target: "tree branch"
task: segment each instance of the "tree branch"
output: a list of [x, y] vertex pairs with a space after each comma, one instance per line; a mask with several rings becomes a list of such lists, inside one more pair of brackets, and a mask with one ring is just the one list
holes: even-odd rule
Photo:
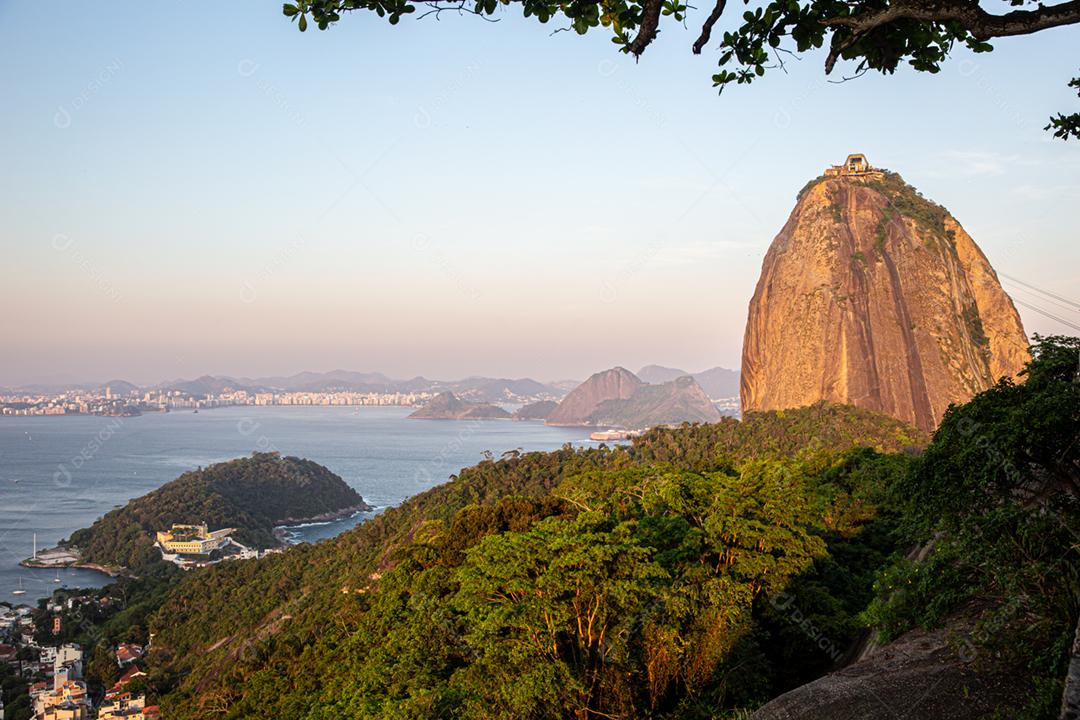
[[726, 4], [726, 0], [716, 0], [716, 4], [703, 25], [701, 33], [698, 38], [694, 43], [692, 47], [693, 54], [698, 55], [711, 38], [711, 30], [724, 11]]
[[638, 32], [634, 39], [628, 44], [627, 48], [635, 57], [639, 57], [645, 49], [656, 37], [662, 8], [662, 0], [644, 0], [642, 7], [642, 17]]
[[[994, 15], [983, 10], [975, 0], [898, 0], [887, 7], [874, 11], [824, 19], [825, 26], [849, 28], [854, 39], [884, 25], [900, 20], [907, 19], [930, 22], [960, 22], [976, 40], [986, 40], [990, 38], [1029, 34], [1054, 27], [1080, 22], [1080, 0], [1072, 0], [1052, 6], [1041, 6], [1033, 10], [1017, 10], [1001, 15]], [[852, 40], [841, 46], [840, 50], [851, 44]]]

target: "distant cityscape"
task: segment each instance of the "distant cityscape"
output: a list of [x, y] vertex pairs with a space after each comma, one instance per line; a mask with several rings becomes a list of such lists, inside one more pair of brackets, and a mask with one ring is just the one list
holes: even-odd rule
[[166, 412], [172, 410], [194, 410], [238, 406], [416, 406], [428, 401], [435, 394], [430, 392], [355, 392], [349, 391], [327, 392], [252, 392], [241, 390], [195, 395], [177, 390], [137, 392], [118, 397], [107, 387], [102, 391], [71, 391], [56, 393], [44, 393], [0, 395], [0, 416], [44, 416], [76, 414], [110, 416], [134, 416], [149, 412]]
[[[580, 383], [573, 380], [541, 382], [528, 378], [517, 379], [477, 377], [446, 381], [417, 377], [405, 380], [391, 378], [383, 374], [337, 370], [324, 373], [305, 372], [283, 377], [244, 378], [206, 375], [192, 380], [175, 380], [143, 388], [120, 379], [99, 384], [0, 386], [0, 416], [43, 416], [88, 415], [119, 417], [174, 411], [193, 411], [238, 406], [386, 406], [417, 407], [425, 405], [439, 393], [451, 392], [463, 400], [482, 403], [522, 405], [544, 401], [558, 401]], [[722, 414], [738, 414], [738, 372], [720, 367], [692, 374]], [[682, 370], [652, 365], [638, 371], [643, 381], [657, 385], [691, 373]]]

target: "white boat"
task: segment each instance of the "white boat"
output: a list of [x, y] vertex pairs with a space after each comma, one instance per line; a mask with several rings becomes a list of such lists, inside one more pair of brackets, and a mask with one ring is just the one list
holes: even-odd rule
[[19, 588], [12, 591], [12, 594], [17, 596], [26, 595], [26, 590], [22, 586], [22, 580], [23, 579], [19, 578]]
[[54, 583], [59, 583], [62, 581], [61, 580], [59, 576], [59, 570], [57, 569], [55, 578], [54, 579]]

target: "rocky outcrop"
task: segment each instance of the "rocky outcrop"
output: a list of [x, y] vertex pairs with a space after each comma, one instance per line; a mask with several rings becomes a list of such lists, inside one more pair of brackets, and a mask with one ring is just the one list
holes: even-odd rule
[[408, 419], [447, 419], [460, 420], [464, 419], [483, 420], [510, 419], [512, 414], [492, 404], [470, 402], [459, 399], [451, 392], [438, 393], [427, 405], [409, 414]]
[[779, 696], [753, 713], [750, 720], [865, 720], [881, 718], [912, 720], [972, 720], [989, 717], [1009, 717], [1009, 710], [1023, 707], [1030, 692], [1026, 673], [1020, 668], [1006, 667], [987, 653], [981, 653], [971, 639], [976, 632], [972, 623], [962, 621], [934, 631], [912, 630], [885, 646], [876, 648], [867, 658]]
[[547, 425], [582, 426], [591, 424], [591, 416], [604, 401], [630, 398], [644, 383], [631, 372], [620, 366], [594, 374], [567, 395], [547, 418]]
[[1028, 359], [1027, 342], [1019, 316], [983, 253], [945, 209], [926, 200], [896, 174], [880, 173], [868, 177], [821, 177], [803, 190], [789, 219], [768, 250], [750, 307], [744, 339], [740, 393], [743, 412], [800, 407], [822, 400], [855, 405], [891, 415], [925, 430], [934, 429], [949, 404], [965, 401], [1005, 376], [1015, 376]]

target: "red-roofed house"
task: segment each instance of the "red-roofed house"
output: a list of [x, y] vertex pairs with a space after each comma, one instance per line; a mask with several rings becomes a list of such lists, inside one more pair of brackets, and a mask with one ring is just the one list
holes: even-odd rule
[[124, 692], [124, 688], [134, 679], [138, 677], [145, 677], [146, 673], [138, 668], [133, 666], [106, 692], [105, 698], [110, 699]]
[[122, 667], [136, 661], [143, 656], [143, 648], [138, 645], [127, 643], [121, 643], [116, 650], [116, 656], [118, 665]]

